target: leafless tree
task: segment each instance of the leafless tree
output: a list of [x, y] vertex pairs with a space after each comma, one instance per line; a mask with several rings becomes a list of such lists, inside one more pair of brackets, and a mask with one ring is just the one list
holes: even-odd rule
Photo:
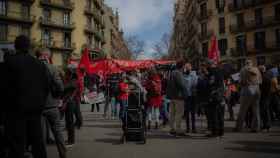
[[168, 50], [170, 45], [170, 35], [168, 33], [164, 33], [161, 38], [160, 41], [154, 44], [153, 49], [155, 50], [154, 57], [157, 58], [162, 58], [162, 57], [167, 55], [168, 54]]
[[129, 36], [125, 38], [126, 43], [128, 47], [128, 48], [132, 54], [132, 57], [135, 59], [137, 59], [142, 52], [144, 51], [145, 43], [144, 41], [140, 40], [138, 36], [134, 35], [133, 36]]

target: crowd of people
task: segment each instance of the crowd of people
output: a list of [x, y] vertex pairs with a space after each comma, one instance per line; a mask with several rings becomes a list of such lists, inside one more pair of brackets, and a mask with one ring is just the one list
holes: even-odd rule
[[[130, 84], [136, 85], [141, 91], [143, 98], [142, 104], [145, 108], [145, 113], [148, 131], [153, 129], [157, 130], [170, 124], [169, 136], [185, 136], [189, 133], [196, 133], [201, 132], [197, 125], [197, 116], [206, 116], [207, 124], [207, 130], [206, 137], [222, 137], [224, 133], [224, 118], [228, 116], [229, 121], [237, 121], [233, 131], [240, 133], [245, 125], [250, 132], [269, 131], [274, 121], [280, 120], [280, 88], [278, 83], [279, 79], [279, 62], [272, 65], [263, 65], [255, 66], [251, 60], [247, 59], [245, 65], [241, 70], [237, 80], [235, 75], [226, 73], [221, 65], [209, 59], [205, 59], [198, 67], [193, 68], [191, 61], [185, 60], [177, 61], [175, 65], [162, 68], [154, 67], [148, 70], [134, 70], [104, 77], [93, 74], [87, 74], [83, 68], [77, 71], [78, 67], [71, 64], [63, 71], [52, 65], [50, 49], [39, 49], [34, 52], [30, 52], [30, 40], [25, 36], [18, 36], [15, 41], [16, 54], [12, 55], [5, 55], [4, 61], [0, 66], [3, 77], [1, 77], [1, 94], [2, 108], [0, 112], [0, 157], [9, 158], [22, 158], [26, 156], [26, 152], [30, 151], [34, 158], [47, 158], [46, 144], [54, 142], [57, 146], [60, 158], [66, 158], [67, 147], [72, 147], [75, 143], [75, 130], [83, 127], [83, 118], [80, 108], [81, 102], [85, 102], [84, 97], [91, 93], [104, 93], [104, 103], [100, 102], [91, 103], [92, 107], [91, 112], [100, 111], [100, 104], [104, 105], [104, 118], [108, 118], [124, 120], [124, 113], [129, 104]], [[63, 135], [63, 119], [65, 123], [65, 128], [67, 132], [67, 142]], [[82, 82], [77, 72], [85, 74]], [[185, 122], [186, 128], [182, 129], [182, 121]], [[240, 109], [236, 117], [235, 109]], [[51, 132], [55, 140], [52, 140], [50, 132]], [[228, 115], [224, 115], [227, 110]]]

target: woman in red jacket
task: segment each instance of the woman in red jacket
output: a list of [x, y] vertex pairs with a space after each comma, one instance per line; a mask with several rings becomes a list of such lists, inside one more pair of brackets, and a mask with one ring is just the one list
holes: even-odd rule
[[124, 118], [125, 107], [126, 109], [128, 102], [128, 95], [129, 95], [128, 93], [129, 89], [128, 82], [125, 75], [123, 75], [121, 80], [120, 81], [118, 86], [119, 88], [119, 92], [118, 99], [120, 103], [120, 109], [119, 116], [121, 120]]
[[152, 120], [155, 120], [155, 129], [158, 129], [160, 113], [160, 108], [162, 104], [161, 85], [161, 77], [154, 69], [150, 71], [148, 79], [146, 83], [146, 89], [148, 93], [147, 95], [148, 101], [148, 111], [147, 109], [148, 115], [148, 129], [152, 128], [151, 127]]

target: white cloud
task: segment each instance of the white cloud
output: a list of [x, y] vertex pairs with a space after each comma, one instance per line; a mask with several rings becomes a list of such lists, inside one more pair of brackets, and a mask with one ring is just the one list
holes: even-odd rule
[[171, 18], [166, 18], [172, 16], [173, 6], [175, 0], [105, 0], [105, 3], [109, 5], [111, 7], [115, 9], [118, 8], [120, 15], [120, 22], [121, 26], [124, 30], [128, 34], [137, 32], [142, 29], [149, 29], [157, 27], [161, 20], [166, 19], [166, 20]]

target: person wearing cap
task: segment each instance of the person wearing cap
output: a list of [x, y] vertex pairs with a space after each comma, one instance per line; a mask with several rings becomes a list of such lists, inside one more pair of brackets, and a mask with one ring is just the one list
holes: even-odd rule
[[50, 85], [48, 80], [47, 69], [45, 65], [37, 59], [31, 55], [31, 50], [30, 39], [23, 35], [21, 35], [16, 38], [15, 43], [16, 54], [5, 58], [4, 83], [6, 84], [0, 89], [5, 91], [4, 96], [6, 103], [9, 102], [10, 104], [2, 107], [6, 114], [5, 122], [5, 126], [7, 133], [6, 137], [9, 143], [9, 158], [23, 158], [28, 141], [31, 145], [33, 158], [47, 158], [47, 153], [42, 131], [42, 114], [45, 108], [48, 95], [50, 91]]
[[224, 78], [223, 74], [221, 70], [213, 60], [208, 59], [206, 62], [206, 77], [208, 81], [208, 99], [208, 103], [206, 106], [207, 111], [208, 115], [208, 120], [209, 126], [208, 124], [211, 133], [205, 136], [210, 137], [220, 137], [224, 135], [224, 114], [225, 108], [223, 104], [224, 100], [224, 94], [225, 90], [224, 83]]
[[261, 93], [260, 92], [260, 85], [262, 82], [262, 77], [260, 72], [258, 68], [254, 66], [253, 67], [253, 63], [250, 59], [245, 62], [245, 67], [241, 70], [240, 75], [240, 83], [241, 87], [240, 98], [240, 107], [237, 120], [235, 129], [233, 130], [237, 132], [242, 130], [244, 121], [247, 112], [251, 107], [252, 111], [252, 121], [251, 132], [257, 132], [260, 128], [260, 119], [259, 106]]
[[37, 58], [45, 64], [47, 69], [48, 69], [50, 81], [51, 81], [52, 86], [56, 87], [56, 93], [60, 93], [58, 95], [60, 94], [60, 96], [55, 96], [58, 94], [52, 94], [52, 92], [49, 93], [44, 112], [43, 113], [44, 118], [45, 116], [46, 122], [46, 139], [48, 140], [50, 139], [49, 128], [50, 128], [54, 136], [60, 158], [66, 158], [66, 149], [65, 147], [63, 135], [61, 127], [62, 127], [60, 120], [60, 114], [58, 106], [59, 107], [61, 94], [63, 94], [64, 88], [63, 81], [61, 77], [57, 68], [51, 64], [51, 53], [49, 49], [43, 49], [36, 52], [36, 54]]

